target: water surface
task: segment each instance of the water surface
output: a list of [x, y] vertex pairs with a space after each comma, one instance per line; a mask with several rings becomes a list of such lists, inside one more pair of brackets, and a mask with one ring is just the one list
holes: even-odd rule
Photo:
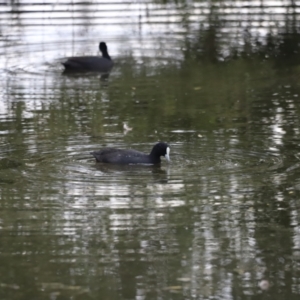
[[[295, 44], [284, 49], [266, 40], [270, 28], [277, 34], [292, 20], [298, 20], [297, 8], [281, 1], [249, 2], [201, 2], [144, 1], [133, 3], [123, 1], [82, 3], [61, 1], [57, 3], [19, 1], [1, 6], [0, 67], [0, 275], [0, 299], [284, 299], [298, 299], [300, 290], [299, 255], [300, 246], [299, 179], [299, 123], [299, 70], [297, 57], [290, 54]], [[148, 153], [158, 140], [169, 142], [171, 149], [171, 164], [164, 160], [160, 166], [115, 166], [96, 164], [89, 152], [108, 146], [131, 148]], [[82, 74], [64, 75], [61, 60], [70, 55], [96, 55], [99, 40], [105, 40], [116, 65], [107, 78], [97, 74]], [[279, 41], [281, 45], [288, 45], [289, 38]]]

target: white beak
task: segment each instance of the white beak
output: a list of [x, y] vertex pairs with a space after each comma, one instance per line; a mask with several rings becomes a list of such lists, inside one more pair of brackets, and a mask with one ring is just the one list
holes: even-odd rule
[[170, 161], [170, 155], [169, 157], [170, 152], [170, 148], [168, 147], [167, 146], [165, 157], [167, 161]]

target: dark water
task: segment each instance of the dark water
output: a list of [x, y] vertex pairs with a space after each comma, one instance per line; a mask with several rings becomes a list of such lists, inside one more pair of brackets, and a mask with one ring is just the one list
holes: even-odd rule
[[[2, 299], [299, 299], [300, 289], [300, 109], [299, 60], [292, 41], [297, 41], [297, 31], [277, 42], [267, 40], [269, 29], [282, 32], [284, 25], [298, 18], [296, 7], [280, 1], [250, 2], [171, 2], [96, 2], [14, 2], [0, 5], [0, 295]], [[88, 152], [107, 146], [136, 149], [147, 153], [158, 140], [169, 142], [171, 149], [171, 164], [164, 160], [160, 166], [115, 166], [96, 164]], [[105, 40], [116, 65], [107, 79], [98, 74], [63, 75], [61, 62], [65, 56], [96, 54], [99, 40]], [[207, 29], [215, 17], [214, 26]], [[246, 31], [252, 36], [245, 40]]]

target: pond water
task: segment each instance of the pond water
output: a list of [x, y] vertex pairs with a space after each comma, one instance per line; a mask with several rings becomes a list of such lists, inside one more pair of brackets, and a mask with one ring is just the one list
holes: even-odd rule
[[[299, 58], [277, 54], [275, 60], [270, 53], [232, 56], [228, 51], [234, 43], [241, 54], [246, 48], [245, 31], [258, 36], [263, 45], [269, 27], [279, 33], [282, 24], [291, 16], [297, 20], [298, 16], [284, 1], [264, 1], [270, 6], [262, 7], [262, 3], [214, 1], [193, 2], [152, 1], [129, 2], [123, 1], [58, 2], [42, 1], [8, 1], [0, 6], [0, 208], [0, 299], [298, 299], [300, 294], [300, 109]], [[147, 153], [158, 140], [169, 142], [171, 162], [162, 161], [160, 166], [121, 166], [96, 163], [89, 153], [106, 146], [136, 149]], [[116, 64], [109, 76], [93, 73], [64, 75], [61, 63], [67, 55], [97, 55], [99, 40], [104, 40]], [[214, 15], [224, 20], [215, 37], [220, 37], [216, 49], [209, 29], [209, 20]], [[251, 45], [258, 48], [256, 37], [250, 39]], [[200, 21], [205, 29], [199, 35]], [[202, 45], [199, 53], [197, 41]]]

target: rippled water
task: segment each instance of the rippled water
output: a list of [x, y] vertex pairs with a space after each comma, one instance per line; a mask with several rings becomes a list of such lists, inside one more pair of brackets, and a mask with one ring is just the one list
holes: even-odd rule
[[[0, 5], [0, 150], [0, 299], [298, 299], [300, 290], [299, 255], [300, 245], [299, 182], [299, 97], [300, 93], [298, 61], [283, 61], [280, 51], [273, 60], [258, 51], [251, 55], [245, 50], [248, 42], [257, 48], [270, 32], [281, 33], [287, 20], [298, 20], [297, 7], [283, 1], [196, 2], [104, 1], [76, 2], [18, 1]], [[159, 139], [168, 142], [171, 148], [171, 164], [163, 160], [160, 166], [119, 166], [96, 163], [89, 152], [108, 146], [127, 148], [148, 152]], [[97, 55], [100, 39], [106, 42], [115, 65], [108, 77], [93, 73], [65, 75], [61, 63], [68, 55]], [[229, 53], [232, 46], [245, 55], [235, 57]], [[212, 36], [211, 20], [218, 32]], [[217, 49], [213, 38], [219, 40]]]

